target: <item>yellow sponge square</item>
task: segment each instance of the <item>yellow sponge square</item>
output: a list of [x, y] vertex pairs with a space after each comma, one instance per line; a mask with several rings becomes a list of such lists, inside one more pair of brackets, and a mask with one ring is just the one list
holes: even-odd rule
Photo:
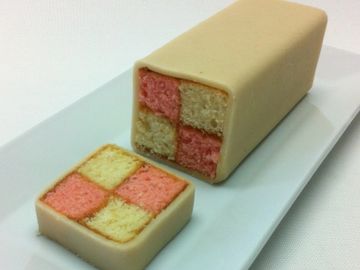
[[106, 207], [105, 207], [98, 212], [92, 217], [84, 219], [85, 224], [90, 228], [96, 231], [113, 240], [124, 243], [134, 238], [151, 220], [152, 216], [144, 210], [135, 205], [127, 204], [120, 199], [115, 197], [111, 197]]
[[78, 173], [79, 172], [87, 177], [92, 181], [98, 184], [107, 189], [112, 189], [121, 183], [121, 182], [142, 165], [142, 161], [139, 160], [135, 157], [127, 154], [119, 149], [114, 147], [108, 146], [91, 158], [78, 169]]
[[164, 117], [159, 116], [152, 112], [145, 109], [143, 109], [138, 112], [138, 118], [135, 123], [136, 133], [134, 142], [138, 147], [146, 149], [150, 151], [154, 154], [159, 155], [170, 160], [175, 160], [176, 142], [176, 128], [172, 125], [170, 121]]
[[223, 132], [225, 117], [228, 105], [228, 95], [224, 92], [220, 90], [205, 86], [200, 84], [187, 81], [182, 81], [179, 87], [182, 102], [180, 118], [183, 123], [190, 126], [221, 137]]

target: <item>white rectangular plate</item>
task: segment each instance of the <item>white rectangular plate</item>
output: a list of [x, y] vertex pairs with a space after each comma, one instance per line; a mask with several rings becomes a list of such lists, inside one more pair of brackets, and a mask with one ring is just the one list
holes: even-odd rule
[[[213, 186], [191, 177], [197, 189], [194, 212], [191, 222], [155, 257], [148, 269], [244, 269], [249, 267], [274, 230], [323, 160], [359, 111], [360, 97], [360, 56], [328, 47], [323, 47], [315, 83], [313, 89], [237, 169], [225, 183]], [[50, 182], [87, 154], [102, 144], [114, 142], [130, 150], [131, 86], [131, 72], [126, 72], [105, 85], [0, 149], [0, 255], [0, 269], [26, 269], [31, 270], [90, 269], [94, 268], [57, 244], [37, 234], [37, 225], [34, 207], [34, 201], [37, 194]]]

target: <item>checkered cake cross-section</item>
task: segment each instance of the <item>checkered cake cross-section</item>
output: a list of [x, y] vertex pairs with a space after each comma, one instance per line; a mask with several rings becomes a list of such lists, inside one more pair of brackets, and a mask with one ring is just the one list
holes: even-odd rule
[[41, 198], [43, 202], [59, 213], [87, 228], [109, 239], [122, 243], [127, 242], [134, 238], [186, 188], [187, 183], [165, 172], [114, 146], [110, 145], [101, 149], [62, 179]]
[[137, 111], [134, 119], [133, 142], [136, 149], [151, 155], [170, 162], [210, 178], [215, 178], [223, 137], [224, 123], [229, 101], [228, 94], [223, 91], [197, 83], [160, 74], [142, 67], [138, 72], [138, 84], [136, 105]]

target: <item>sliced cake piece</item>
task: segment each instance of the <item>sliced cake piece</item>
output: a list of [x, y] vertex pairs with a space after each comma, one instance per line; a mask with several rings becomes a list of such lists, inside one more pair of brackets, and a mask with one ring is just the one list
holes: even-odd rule
[[142, 158], [113, 145], [106, 145], [96, 151], [54, 183], [39, 196], [36, 202], [36, 209], [40, 233], [58, 242], [98, 268], [108, 270], [120, 270], [143, 269], [163, 246], [189, 221], [192, 212], [194, 196], [194, 188], [192, 184], [155, 166]]
[[[290, 2], [275, 0], [240, 0], [175, 39], [146, 57], [136, 62], [134, 66], [134, 88], [132, 142], [134, 149], [140, 153], [166, 162], [212, 183], [224, 181], [239, 164], [269, 133], [306, 94], [311, 89], [327, 21], [326, 13], [318, 9]], [[155, 116], [165, 118], [172, 124], [172, 133], [167, 129], [145, 132], [144, 126], [151, 126]], [[167, 149], [171, 149], [171, 154], [161, 154], [159, 149], [164, 147], [164, 138]], [[142, 116], [145, 107], [147, 116]], [[177, 139], [166, 140], [170, 136]]]

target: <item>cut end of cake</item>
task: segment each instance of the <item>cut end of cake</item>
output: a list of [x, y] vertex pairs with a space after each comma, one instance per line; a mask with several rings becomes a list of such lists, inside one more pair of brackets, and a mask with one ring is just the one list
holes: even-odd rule
[[198, 83], [157, 73], [146, 68], [141, 68], [138, 72], [137, 112], [134, 121], [133, 142], [137, 150], [170, 162], [211, 179], [215, 178], [220, 155], [225, 121], [229, 100], [228, 94], [224, 91]]

